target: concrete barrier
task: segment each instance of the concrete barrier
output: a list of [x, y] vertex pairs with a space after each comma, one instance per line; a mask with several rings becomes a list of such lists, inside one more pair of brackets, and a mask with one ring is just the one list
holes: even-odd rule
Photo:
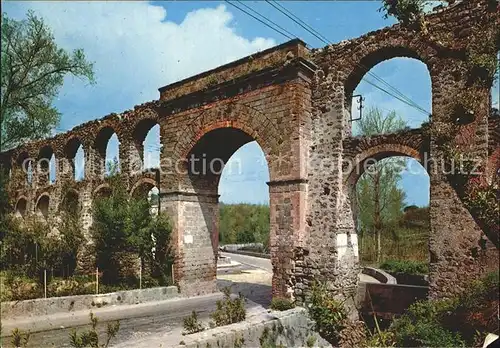
[[1, 302], [1, 317], [4, 319], [12, 319], [71, 312], [117, 305], [132, 304], [154, 301], [159, 301], [174, 298], [179, 296], [177, 287], [172, 286], [168, 287], [161, 287], [123, 291], [96, 295], [80, 295], [74, 296], [56, 297], [18, 301]]

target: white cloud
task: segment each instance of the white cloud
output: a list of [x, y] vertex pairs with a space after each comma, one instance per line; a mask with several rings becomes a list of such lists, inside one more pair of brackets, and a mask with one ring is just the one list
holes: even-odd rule
[[[96, 86], [90, 86], [84, 81], [68, 77], [55, 104], [63, 114], [61, 128], [68, 129], [86, 121], [102, 117], [111, 112], [121, 112], [136, 105], [160, 97], [157, 88], [276, 45], [275, 40], [259, 37], [248, 39], [236, 33], [232, 15], [225, 6], [201, 8], [188, 13], [179, 24], [171, 20], [167, 12], [177, 4], [166, 2], [163, 7], [144, 2], [45, 2], [11, 2], [3, 4], [8, 15], [16, 19], [24, 18], [27, 10], [31, 9], [44, 20], [53, 31], [57, 44], [68, 50], [83, 48], [88, 59], [95, 62]], [[228, 201], [266, 202], [268, 198], [265, 173], [248, 174], [260, 169], [257, 162], [254, 169], [248, 168], [234, 178], [226, 174], [221, 185], [221, 191]], [[159, 146], [154, 139], [157, 134], [157, 129], [151, 138], [146, 141], [146, 152], [152, 165], [158, 161], [155, 148]], [[117, 139], [109, 143], [108, 159], [117, 155]], [[244, 159], [246, 166], [251, 166], [256, 152], [250, 151]], [[253, 184], [257, 178], [262, 178], [258, 187]]]
[[[158, 98], [158, 88], [162, 86], [275, 45], [274, 40], [262, 38], [247, 39], [237, 34], [232, 25], [232, 14], [222, 5], [215, 8], [204, 8], [189, 12], [181, 23], [170, 21], [166, 8], [144, 2], [20, 2], [6, 4], [7, 13], [14, 18], [23, 18], [27, 9], [31, 9], [44, 18], [46, 22], [53, 30], [56, 42], [65, 49], [83, 48], [89, 60], [95, 61], [97, 85], [90, 87], [85, 82], [71, 78], [67, 79], [56, 104], [63, 113], [63, 126], [74, 126], [84, 121], [101, 117], [110, 112], [120, 112], [142, 102]], [[174, 5], [166, 3], [167, 8]]]

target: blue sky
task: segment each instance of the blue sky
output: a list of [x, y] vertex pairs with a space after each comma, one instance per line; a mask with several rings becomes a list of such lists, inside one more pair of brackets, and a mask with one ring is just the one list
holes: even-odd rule
[[[62, 113], [62, 121], [56, 132], [67, 130], [83, 122], [99, 118], [112, 112], [122, 112], [140, 103], [159, 98], [156, 88], [289, 40], [225, 3], [217, 1], [195, 2], [52, 2], [37, 1], [33, 2], [2, 2], [3, 9], [9, 16], [20, 19], [29, 8], [44, 18], [53, 31], [57, 44], [66, 49], [84, 48], [89, 60], [95, 61], [97, 84], [92, 86], [80, 80], [68, 76], [55, 104]], [[383, 20], [379, 1], [336, 1], [316, 2], [289, 1], [281, 3], [333, 42], [353, 38], [394, 23], [393, 19]], [[239, 161], [242, 170], [238, 173], [225, 170], [220, 185], [221, 200], [228, 203], [241, 202], [268, 203], [268, 190], [265, 182], [269, 180], [267, 168], [261, 151], [257, 144], [251, 143], [241, 148], [229, 161]], [[407, 59], [395, 59], [376, 65], [372, 71], [408, 96], [426, 110], [431, 111], [430, 98], [430, 79], [425, 66], [418, 61]], [[356, 91], [364, 95], [366, 107], [377, 106], [386, 111], [395, 110], [414, 128], [428, 117], [362, 82]], [[401, 184], [407, 193], [407, 203], [421, 205], [428, 204], [429, 182], [422, 168], [419, 172], [417, 163], [409, 164], [411, 172], [404, 172]], [[244, 1], [247, 5], [261, 12], [305, 41], [312, 47], [320, 47], [324, 44], [264, 2]], [[160, 145], [157, 130], [148, 135], [145, 146], [152, 164], [158, 161], [155, 153]], [[112, 140], [107, 151], [110, 158], [116, 156], [118, 143]], [[494, 103], [498, 105], [498, 88], [494, 94]]]

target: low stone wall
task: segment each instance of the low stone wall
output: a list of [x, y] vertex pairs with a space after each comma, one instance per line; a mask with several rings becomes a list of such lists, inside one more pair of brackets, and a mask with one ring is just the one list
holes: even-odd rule
[[427, 299], [429, 291], [429, 287], [398, 284], [366, 283], [358, 282], [358, 303], [361, 313], [366, 314], [370, 316], [376, 313], [377, 317], [386, 319], [390, 319], [396, 315], [400, 315], [412, 304], [418, 301]]
[[312, 323], [307, 316], [305, 308], [295, 308], [290, 310], [282, 312], [272, 312], [253, 317], [242, 322], [230, 325], [207, 330], [199, 333], [184, 336], [183, 341], [176, 347], [183, 348], [214, 347], [274, 347], [278, 346], [291, 347], [304, 347], [309, 346], [320, 347], [331, 347], [330, 344], [311, 329]]
[[123, 291], [96, 295], [85, 295], [57, 297], [19, 301], [1, 302], [1, 317], [4, 319], [11, 319], [25, 317], [30, 317], [60, 313], [64, 313], [116, 305], [133, 304], [154, 301], [166, 300], [179, 296], [177, 287], [172, 286], [168, 287], [161, 287]]
[[259, 253], [255, 252], [238, 250], [232, 250], [230, 251], [225, 251], [229, 253], [230, 253], [243, 255], [256, 257], [260, 258], [269, 259], [271, 258], [270, 254]]
[[222, 250], [230, 252], [236, 251], [242, 248], [247, 247], [252, 247], [259, 248], [257, 247], [263, 248], [263, 244], [261, 243], [248, 243], [246, 244], [230, 244], [222, 245], [221, 248]]
[[428, 275], [424, 275], [410, 274], [395, 272], [390, 272], [391, 275], [396, 279], [398, 284], [414, 285], [419, 286], [428, 286], [429, 284], [429, 279]]
[[378, 269], [370, 267], [364, 267], [362, 271], [362, 273], [370, 276], [376, 279], [380, 282], [386, 284], [396, 284], [398, 283], [395, 277], [394, 277], [390, 274], [380, 269]]

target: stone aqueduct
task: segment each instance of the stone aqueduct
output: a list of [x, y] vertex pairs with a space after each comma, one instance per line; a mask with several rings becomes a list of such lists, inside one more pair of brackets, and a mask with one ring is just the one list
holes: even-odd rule
[[[369, 157], [378, 159], [396, 155], [410, 156], [422, 162], [424, 152], [437, 159], [440, 155], [433, 134], [426, 136], [419, 129], [368, 138], [351, 138], [350, 133], [350, 96], [365, 73], [381, 61], [396, 57], [411, 57], [426, 63], [432, 80], [432, 124], [449, 117], [449, 108], [458, 92], [466, 87], [465, 57], [435, 47], [425, 32], [396, 25], [317, 50], [310, 50], [297, 39], [159, 89], [160, 98], [119, 114], [112, 114], [44, 140], [28, 143], [2, 154], [3, 164], [11, 168], [10, 196], [16, 209], [27, 216], [41, 210], [48, 220], [56, 218], [68, 188], [77, 196], [85, 229], [91, 222], [91, 200], [108, 185], [103, 175], [106, 145], [111, 135], [116, 132], [120, 142], [120, 165], [131, 194], [142, 188], [158, 187], [160, 192], [160, 209], [169, 213], [174, 223], [175, 279], [182, 292], [189, 294], [215, 291], [218, 220], [218, 175], [196, 175], [191, 172], [174, 170], [173, 165], [192, 155], [227, 159], [243, 144], [256, 139], [264, 153], [269, 167], [271, 250], [273, 269], [273, 294], [301, 297], [314, 279], [328, 280], [331, 288], [346, 297], [355, 290], [359, 268], [356, 245], [356, 234], [349, 194], [360, 173], [343, 171], [341, 163], [349, 159], [360, 165]], [[498, 264], [498, 248], [486, 237], [442, 173], [430, 170], [430, 199], [431, 233], [429, 244], [431, 259], [431, 297], [446, 296], [460, 290], [464, 282]], [[471, 28], [497, 25], [498, 17], [487, 2], [465, 1], [426, 16], [428, 32], [436, 36], [451, 36], [456, 44], [466, 44]], [[481, 102], [475, 110], [475, 121], [460, 128], [455, 137], [457, 146], [494, 166], [493, 174], [498, 168], [499, 148], [499, 122], [488, 121], [490, 104], [489, 90], [486, 86], [480, 93]], [[143, 154], [143, 142], [148, 131], [157, 123], [160, 127], [162, 169], [153, 173], [144, 173], [133, 167]], [[57, 160], [56, 181], [50, 184], [46, 173], [41, 175], [34, 167], [34, 180], [29, 184], [22, 166], [27, 158], [50, 158], [53, 152]], [[74, 181], [72, 161], [80, 144], [85, 150], [85, 179]]]

